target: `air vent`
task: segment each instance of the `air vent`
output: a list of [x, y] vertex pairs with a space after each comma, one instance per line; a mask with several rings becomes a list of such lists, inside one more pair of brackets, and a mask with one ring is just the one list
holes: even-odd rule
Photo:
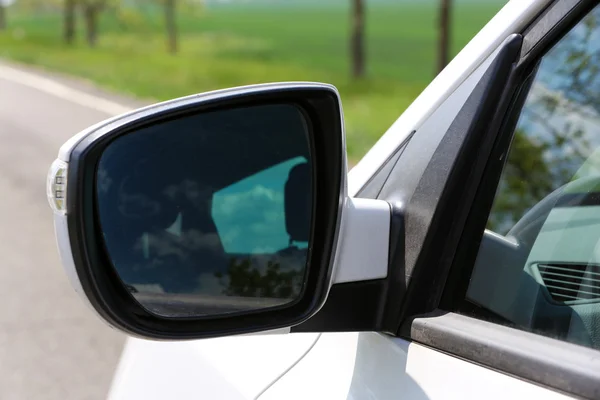
[[550, 263], [546, 264], [538, 264], [537, 267], [543, 281], [553, 300], [560, 303], [569, 304], [596, 301], [600, 301], [600, 265], [590, 264], [564, 263]]

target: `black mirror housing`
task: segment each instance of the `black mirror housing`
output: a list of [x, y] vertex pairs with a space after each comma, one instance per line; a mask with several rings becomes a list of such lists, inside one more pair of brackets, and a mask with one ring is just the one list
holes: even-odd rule
[[[74, 286], [100, 316], [113, 326], [132, 335], [155, 339], [194, 339], [259, 332], [297, 325], [314, 315], [324, 304], [333, 278], [333, 259], [340, 229], [342, 209], [346, 196], [346, 162], [342, 112], [339, 94], [333, 86], [315, 83], [284, 83], [243, 87], [190, 96], [146, 107], [103, 122], [79, 134], [64, 145], [50, 171], [48, 179], [48, 196], [55, 213], [55, 227], [62, 261]], [[227, 309], [226, 313], [201, 311], [177, 313], [163, 312], [144, 303], [148, 295], [135, 297], [137, 290], [128, 285], [119, 267], [131, 261], [121, 262], [113, 249], [120, 239], [109, 239], [110, 235], [118, 235], [132, 228], [132, 223], [104, 216], [122, 206], [102, 199], [99, 180], [104, 156], [126, 137], [149, 137], [154, 128], [168, 123], [174, 128], [176, 122], [192, 116], [200, 116], [198, 125], [206, 124], [209, 116], [220, 114], [233, 117], [222, 124], [218, 135], [198, 133], [205, 156], [189, 156], [189, 160], [202, 161], [211, 166], [206, 154], [226, 158], [227, 151], [237, 154], [232, 160], [250, 157], [250, 146], [260, 140], [273, 146], [272, 154], [281, 154], [282, 160], [286, 157], [284, 148], [293, 141], [285, 125], [267, 140], [262, 129], [254, 129], [256, 136], [246, 141], [243, 135], [232, 141], [225, 140], [230, 125], [243, 122], [239, 118], [257, 119], [260, 124], [275, 124], [279, 111], [270, 117], [260, 117], [260, 111], [279, 110], [281, 105], [297, 110], [303, 119], [307, 145], [305, 166], [290, 170], [290, 177], [313, 189], [308, 196], [307, 191], [287, 186], [285, 208], [290, 210], [286, 223], [291, 242], [296, 238], [307, 240], [305, 268], [302, 273], [302, 289], [285, 301], [263, 308], [257, 296], [248, 303], [241, 297], [244, 307]], [[166, 137], [185, 136], [179, 129], [174, 129], [153, 147], [134, 147], [112, 158], [120, 162], [141, 158], [151, 149], [164, 158], [166, 164], [176, 160], [181, 152], [170, 152]], [[136, 178], [119, 186], [126, 189], [138, 183], [145, 172], [150, 181], [156, 181], [154, 169], [144, 167]], [[305, 208], [293, 209], [295, 203], [286, 199], [305, 195]], [[204, 174], [201, 182], [220, 185], [215, 175]], [[234, 176], [236, 166], [226, 163], [228, 170], [220, 175]], [[311, 228], [305, 232], [298, 230], [298, 220]], [[133, 167], [122, 167], [123, 174], [131, 172]], [[239, 161], [250, 168], [254, 161]], [[251, 110], [245, 114], [235, 114], [235, 110]], [[263, 160], [266, 156], [256, 157], [256, 162]], [[106, 228], [115, 221], [112, 231]], [[146, 165], [156, 166], [156, 161]], [[113, 176], [119, 178], [117, 171]]]

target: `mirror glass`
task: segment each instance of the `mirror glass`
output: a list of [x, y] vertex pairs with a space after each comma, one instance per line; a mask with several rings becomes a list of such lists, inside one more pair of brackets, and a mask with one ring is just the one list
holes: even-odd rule
[[107, 251], [117, 275], [135, 299], [150, 312], [165, 317], [206, 316], [276, 307], [292, 302], [301, 296], [305, 277], [313, 202], [313, 191], [308, 122], [300, 109], [290, 104], [270, 104], [199, 113], [162, 121], [118, 137], [107, 146], [100, 158], [96, 178], [96, 196], [97, 216]]

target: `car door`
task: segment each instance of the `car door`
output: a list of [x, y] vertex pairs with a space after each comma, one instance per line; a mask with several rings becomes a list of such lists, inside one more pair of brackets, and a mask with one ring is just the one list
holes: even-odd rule
[[[323, 333], [308, 354], [263, 393], [260, 399], [296, 398], [361, 399], [600, 398], [600, 200], [598, 180], [600, 167], [600, 8], [595, 1], [562, 1], [547, 6], [537, 3], [537, 13], [519, 24], [508, 25], [495, 37], [502, 40], [422, 122], [409, 114], [422, 111], [415, 106], [408, 110], [402, 138], [390, 151], [382, 148], [395, 138], [384, 137], [351, 177], [350, 186], [358, 196], [387, 200], [395, 208], [391, 238], [399, 241], [390, 250], [390, 272], [396, 285], [389, 285], [388, 299], [396, 299], [397, 309], [390, 312], [400, 318], [380, 322], [383, 333]], [[523, 17], [534, 2], [512, 3], [503, 12]], [[374, 167], [375, 151], [387, 154], [386, 161]], [[493, 32], [495, 21], [485, 28]]]

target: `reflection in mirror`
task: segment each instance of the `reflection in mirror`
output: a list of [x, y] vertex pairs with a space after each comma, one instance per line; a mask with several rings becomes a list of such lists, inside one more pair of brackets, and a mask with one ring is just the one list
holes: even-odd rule
[[115, 139], [100, 157], [96, 180], [98, 217], [107, 250], [114, 268], [124, 285], [142, 306], [151, 312], [166, 317], [201, 316], [254, 310], [284, 305], [301, 297], [305, 277], [312, 213], [312, 177], [308, 124], [301, 111], [293, 105], [272, 104], [187, 115], [142, 128]]
[[593, 10], [565, 35], [541, 60], [514, 133], [509, 154], [496, 197], [486, 228], [502, 235], [509, 235], [511, 230], [525, 214], [553, 192], [569, 182], [600, 175], [600, 68], [600, 7], [596, 6]]

